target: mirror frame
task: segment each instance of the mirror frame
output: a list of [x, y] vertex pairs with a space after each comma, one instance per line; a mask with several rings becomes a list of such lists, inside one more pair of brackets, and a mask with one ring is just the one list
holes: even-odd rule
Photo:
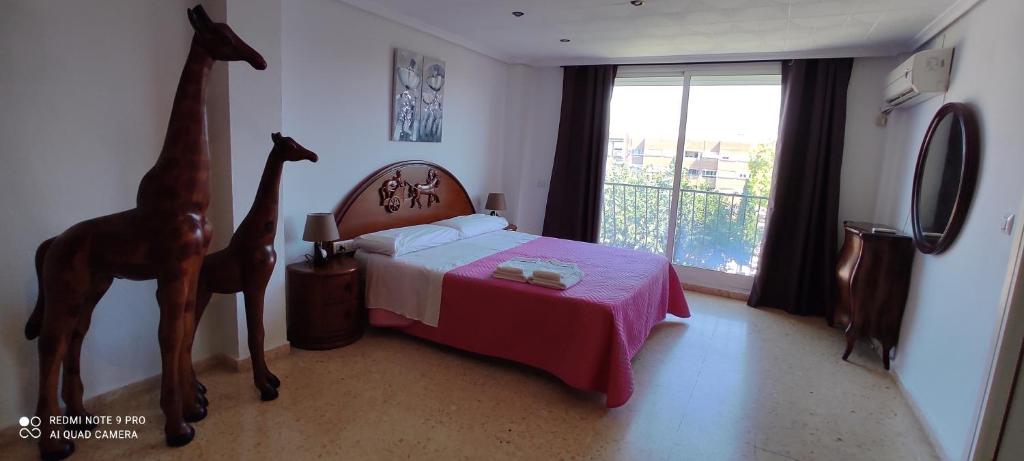
[[[947, 103], [940, 108], [931, 121], [920, 149], [914, 173], [912, 194], [911, 215], [915, 245], [923, 254], [938, 254], [949, 248], [955, 240], [965, 221], [975, 188], [979, 162], [979, 151], [978, 130], [976, 120], [970, 107], [962, 103]], [[942, 120], [949, 115], [953, 116], [953, 123], [959, 124], [964, 137], [959, 187], [950, 217], [943, 232], [943, 236], [933, 243], [924, 238], [918, 210], [920, 189], [923, 178], [923, 168], [927, 159], [928, 149]]]

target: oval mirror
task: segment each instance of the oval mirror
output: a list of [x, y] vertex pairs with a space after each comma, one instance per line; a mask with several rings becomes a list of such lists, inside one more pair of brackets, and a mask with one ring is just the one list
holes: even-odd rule
[[915, 244], [922, 253], [935, 254], [942, 252], [952, 244], [965, 220], [973, 192], [978, 165], [977, 127], [969, 107], [961, 103], [948, 103], [941, 107], [932, 120], [921, 147], [917, 161], [913, 184], [912, 209], [912, 220]]

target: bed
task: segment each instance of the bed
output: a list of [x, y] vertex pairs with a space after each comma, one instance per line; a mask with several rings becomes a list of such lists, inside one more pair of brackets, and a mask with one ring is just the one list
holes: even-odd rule
[[[547, 371], [574, 388], [606, 394], [607, 407], [623, 406], [634, 392], [631, 360], [643, 345], [653, 326], [669, 314], [685, 318], [691, 316], [676, 273], [665, 257], [642, 252], [545, 237], [506, 230], [496, 230], [398, 256], [358, 251], [357, 258], [364, 269], [366, 302], [371, 326], [397, 329], [409, 335], [475, 353], [511, 360]], [[342, 240], [378, 231], [435, 222], [476, 212], [472, 202], [459, 180], [443, 167], [426, 161], [405, 161], [383, 167], [360, 183], [335, 210], [335, 217]], [[557, 290], [490, 277], [497, 265], [515, 257], [552, 258], [577, 264], [585, 274], [579, 283], [566, 290]]]

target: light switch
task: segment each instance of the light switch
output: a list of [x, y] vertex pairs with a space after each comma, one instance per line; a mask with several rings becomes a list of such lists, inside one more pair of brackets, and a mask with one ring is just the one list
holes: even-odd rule
[[1004, 216], [1004, 220], [1002, 226], [1002, 230], [1005, 234], [1010, 235], [1012, 234], [1013, 227], [1015, 216], [1014, 214], [1008, 214]]

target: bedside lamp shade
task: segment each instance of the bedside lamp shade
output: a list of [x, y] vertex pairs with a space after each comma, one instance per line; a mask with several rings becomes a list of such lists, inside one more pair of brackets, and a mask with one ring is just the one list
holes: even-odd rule
[[485, 206], [485, 209], [489, 210], [498, 211], [502, 211], [506, 209], [506, 205], [505, 196], [503, 193], [489, 193]]
[[312, 263], [314, 267], [322, 267], [326, 265], [327, 261], [327, 254], [323, 247], [323, 242], [331, 242], [341, 239], [333, 216], [331, 213], [308, 213], [302, 238], [305, 241], [313, 242], [313, 248]]
[[304, 241], [315, 242], [326, 242], [335, 241], [340, 239], [337, 226], [331, 213], [308, 213], [302, 238]]

